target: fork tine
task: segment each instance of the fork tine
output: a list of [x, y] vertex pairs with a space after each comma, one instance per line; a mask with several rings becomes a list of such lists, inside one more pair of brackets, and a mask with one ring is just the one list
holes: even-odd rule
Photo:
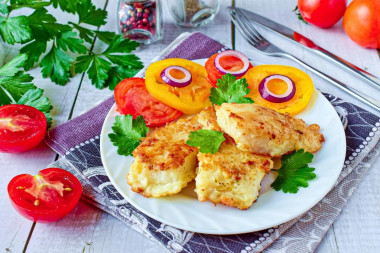
[[246, 25], [246, 28], [251, 32], [249, 33], [255, 34], [255, 37], [259, 39], [257, 40], [261, 40], [266, 41], [266, 39], [261, 36], [261, 35], [256, 29], [250, 22], [247, 18], [241, 11], [237, 9], [236, 12], [237, 14]]
[[258, 37], [256, 30], [252, 27], [247, 19], [242, 13], [237, 10], [235, 15], [237, 20], [239, 20], [243, 27], [244, 27], [245, 33], [248, 33], [249, 37], [250, 37], [255, 41], [256, 45], [259, 45], [263, 39], [259, 37], [261, 36], [259, 35]]
[[244, 20], [242, 20], [241, 13], [240, 15], [237, 11], [233, 14], [235, 14], [235, 18], [239, 23], [242, 28], [243, 28], [243, 32], [247, 34], [254, 42], [254, 43], [258, 44], [260, 43], [260, 39], [252, 30], [249, 26], [249, 22], [247, 22]]
[[240, 32], [242, 36], [246, 39], [246, 41], [254, 47], [256, 47], [257, 43], [256, 41], [251, 38], [253, 37], [248, 36], [248, 35], [244, 29], [243, 30], [244, 25], [242, 23], [240, 19], [238, 19], [235, 12], [231, 12], [232, 21], [236, 26]]

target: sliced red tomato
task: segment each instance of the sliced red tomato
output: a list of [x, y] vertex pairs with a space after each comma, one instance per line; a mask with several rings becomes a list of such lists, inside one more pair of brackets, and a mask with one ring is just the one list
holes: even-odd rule
[[38, 172], [38, 174], [34, 176], [27, 174], [22, 174], [15, 177], [8, 183], [8, 192], [11, 202], [17, 211], [26, 218], [38, 222], [50, 222], [58, 220], [65, 216], [72, 211], [80, 199], [82, 192], [82, 185], [78, 179], [68, 171], [58, 168], [48, 168]]
[[[215, 66], [214, 62], [216, 57], [219, 54], [217, 53], [213, 55], [206, 61], [205, 66], [208, 76], [208, 80], [212, 85], [213, 87], [217, 87], [217, 80], [221, 78], [224, 74], [219, 71]], [[234, 70], [239, 70], [243, 67], [243, 63], [238, 57], [232, 56], [225, 56], [220, 59], [220, 63], [223, 68], [227, 70], [236, 71]], [[253, 68], [252, 64], [250, 64], [248, 69]], [[243, 78], [241, 77], [237, 77], [237, 79]]]
[[13, 153], [26, 151], [31, 149], [38, 145], [44, 138], [47, 127], [47, 121], [45, 115], [34, 107], [24, 105], [13, 104], [9, 105], [0, 106], [0, 152], [9, 152]]
[[141, 114], [144, 118], [147, 126], [152, 127], [160, 126], [165, 124], [178, 118], [181, 114], [183, 113], [162, 103], [149, 94], [146, 88], [145, 84], [145, 80], [142, 78], [128, 78], [120, 82], [116, 87], [114, 91], [115, 99], [116, 104], [119, 112], [125, 115], [130, 114], [135, 118]]

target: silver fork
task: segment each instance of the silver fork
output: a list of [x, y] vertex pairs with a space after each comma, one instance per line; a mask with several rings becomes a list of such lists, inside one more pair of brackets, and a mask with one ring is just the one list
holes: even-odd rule
[[366, 104], [376, 110], [380, 111], [380, 102], [362, 93], [357, 90], [352, 88], [328, 75], [321, 72], [294, 56], [295, 55], [290, 54], [279, 48], [267, 40], [260, 34], [243, 14], [242, 12], [237, 9], [230, 9], [230, 14], [232, 22], [233, 22], [247, 42], [260, 52], [269, 56], [282, 57], [290, 59], [296, 62], [302, 66], [310, 70], [317, 75], [330, 83]]

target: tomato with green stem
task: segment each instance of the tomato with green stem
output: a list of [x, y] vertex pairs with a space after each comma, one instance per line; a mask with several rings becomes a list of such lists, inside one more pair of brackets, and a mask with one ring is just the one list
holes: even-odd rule
[[298, 0], [298, 8], [300, 13], [305, 21], [318, 27], [323, 28], [328, 28], [332, 26], [338, 22], [342, 18], [346, 8], [347, 0]]
[[17, 211], [26, 218], [36, 222], [52, 222], [60, 219], [72, 211], [77, 204], [82, 194], [82, 186], [79, 180], [74, 175], [67, 171], [59, 168], [48, 168], [38, 172], [38, 174], [34, 176], [27, 174], [22, 174], [15, 177], [8, 183], [8, 193], [12, 204]]

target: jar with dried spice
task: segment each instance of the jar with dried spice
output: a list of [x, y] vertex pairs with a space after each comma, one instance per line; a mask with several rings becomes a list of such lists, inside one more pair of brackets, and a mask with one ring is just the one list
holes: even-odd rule
[[135, 40], [140, 43], [149, 44], [154, 42], [162, 38], [162, 13], [161, 4], [160, 0], [144, 0], [140, 1], [132, 0], [119, 0], [118, 19], [118, 24], [119, 30], [125, 37], [130, 39]]
[[219, 9], [219, 0], [166, 0], [171, 14], [178, 25], [188, 27], [195, 27], [203, 25], [208, 23], [213, 20], [217, 13]]

